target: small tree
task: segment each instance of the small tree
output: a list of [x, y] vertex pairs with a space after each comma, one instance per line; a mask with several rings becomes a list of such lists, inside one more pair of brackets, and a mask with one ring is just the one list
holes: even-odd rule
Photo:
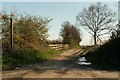
[[110, 24], [115, 21], [115, 19], [116, 13], [108, 9], [106, 4], [102, 5], [102, 4], [98, 2], [98, 3], [91, 5], [88, 7], [83, 9], [83, 11], [76, 16], [76, 19], [79, 25], [80, 25], [87, 30], [88, 30], [89, 33], [93, 36], [94, 40], [94, 45], [98, 44], [97, 43], [97, 39], [99, 39], [99, 37], [103, 35], [108, 33], [110, 29]]
[[78, 45], [81, 40], [81, 35], [78, 28], [70, 23], [71, 22], [65, 21], [62, 25], [62, 29], [61, 30], [60, 35], [63, 39], [63, 43], [69, 44], [69, 45], [73, 46]]
[[[13, 26], [13, 40], [14, 46], [12, 47], [17, 48], [40, 48], [40, 47], [45, 45], [46, 44], [46, 40], [48, 36], [48, 26], [50, 25], [48, 25], [51, 20], [51, 19], [41, 17], [26, 15], [22, 16], [24, 15], [19, 15], [21, 16], [14, 16], [15, 23], [14, 21]], [[7, 50], [9, 49], [9, 45], [10, 41], [9, 42], [10, 36], [10, 29], [9, 24], [10, 26], [9, 15], [7, 13], [3, 13], [5, 14], [2, 14], [2, 19], [5, 23], [4, 27], [3, 27], [2, 31], [3, 41], [2, 39], [3, 46], [3, 50]]]

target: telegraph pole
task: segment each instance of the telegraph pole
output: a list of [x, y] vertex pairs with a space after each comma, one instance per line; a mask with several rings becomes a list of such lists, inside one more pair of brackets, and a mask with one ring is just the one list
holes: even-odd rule
[[11, 15], [10, 20], [10, 44], [11, 50], [13, 47], [13, 20], [12, 19], [13, 15]]

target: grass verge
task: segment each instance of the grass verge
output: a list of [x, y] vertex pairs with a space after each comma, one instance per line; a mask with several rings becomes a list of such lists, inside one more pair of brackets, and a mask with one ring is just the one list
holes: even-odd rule
[[52, 56], [57, 56], [60, 51], [53, 50], [49, 49], [48, 50], [44, 50], [40, 49], [42, 50], [27, 49], [15, 49], [13, 50], [8, 53], [3, 55], [2, 58], [2, 64], [3, 70], [15, 69], [13, 68], [17, 67], [21, 67], [21, 66], [30, 64], [39, 63], [44, 61], [48, 59], [49, 58], [54, 57]]
[[103, 45], [97, 48], [95, 48], [89, 51], [85, 56], [87, 59], [89, 61], [93, 64], [97, 65], [100, 69], [111, 70], [120, 70], [120, 66], [119, 68], [120, 64], [120, 47], [119, 42], [120, 44], [120, 38], [116, 38], [116, 39], [111, 40]]

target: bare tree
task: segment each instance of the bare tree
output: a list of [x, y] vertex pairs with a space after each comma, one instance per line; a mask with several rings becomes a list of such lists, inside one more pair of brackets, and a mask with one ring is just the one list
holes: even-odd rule
[[110, 29], [111, 26], [109, 25], [116, 20], [116, 13], [111, 11], [110, 8], [109, 10], [106, 4], [101, 4], [99, 1], [98, 3], [90, 5], [89, 7], [83, 9], [83, 11], [76, 16], [76, 20], [78, 23], [80, 25], [87, 30], [88, 30], [89, 33], [93, 36], [94, 40], [94, 45], [98, 44], [97, 43], [97, 39], [99, 39], [99, 37], [103, 35], [108, 33]]
[[112, 39], [119, 37], [120, 37], [120, 28], [119, 23], [115, 26], [117, 26], [117, 28], [114, 32], [113, 30], [110, 37]]

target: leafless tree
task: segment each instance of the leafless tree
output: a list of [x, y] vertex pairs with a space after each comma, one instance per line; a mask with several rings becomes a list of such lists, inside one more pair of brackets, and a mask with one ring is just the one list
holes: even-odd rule
[[108, 8], [106, 4], [103, 4], [99, 2], [98, 3], [90, 5], [89, 7], [83, 9], [83, 11], [76, 16], [76, 19], [77, 23], [87, 30], [88, 30], [89, 33], [93, 36], [94, 40], [94, 45], [98, 44], [97, 43], [97, 39], [99, 39], [99, 37], [104, 35], [108, 33], [110, 31], [111, 27], [110, 25], [115, 21], [116, 21], [116, 13], [112, 11], [109, 9]]

